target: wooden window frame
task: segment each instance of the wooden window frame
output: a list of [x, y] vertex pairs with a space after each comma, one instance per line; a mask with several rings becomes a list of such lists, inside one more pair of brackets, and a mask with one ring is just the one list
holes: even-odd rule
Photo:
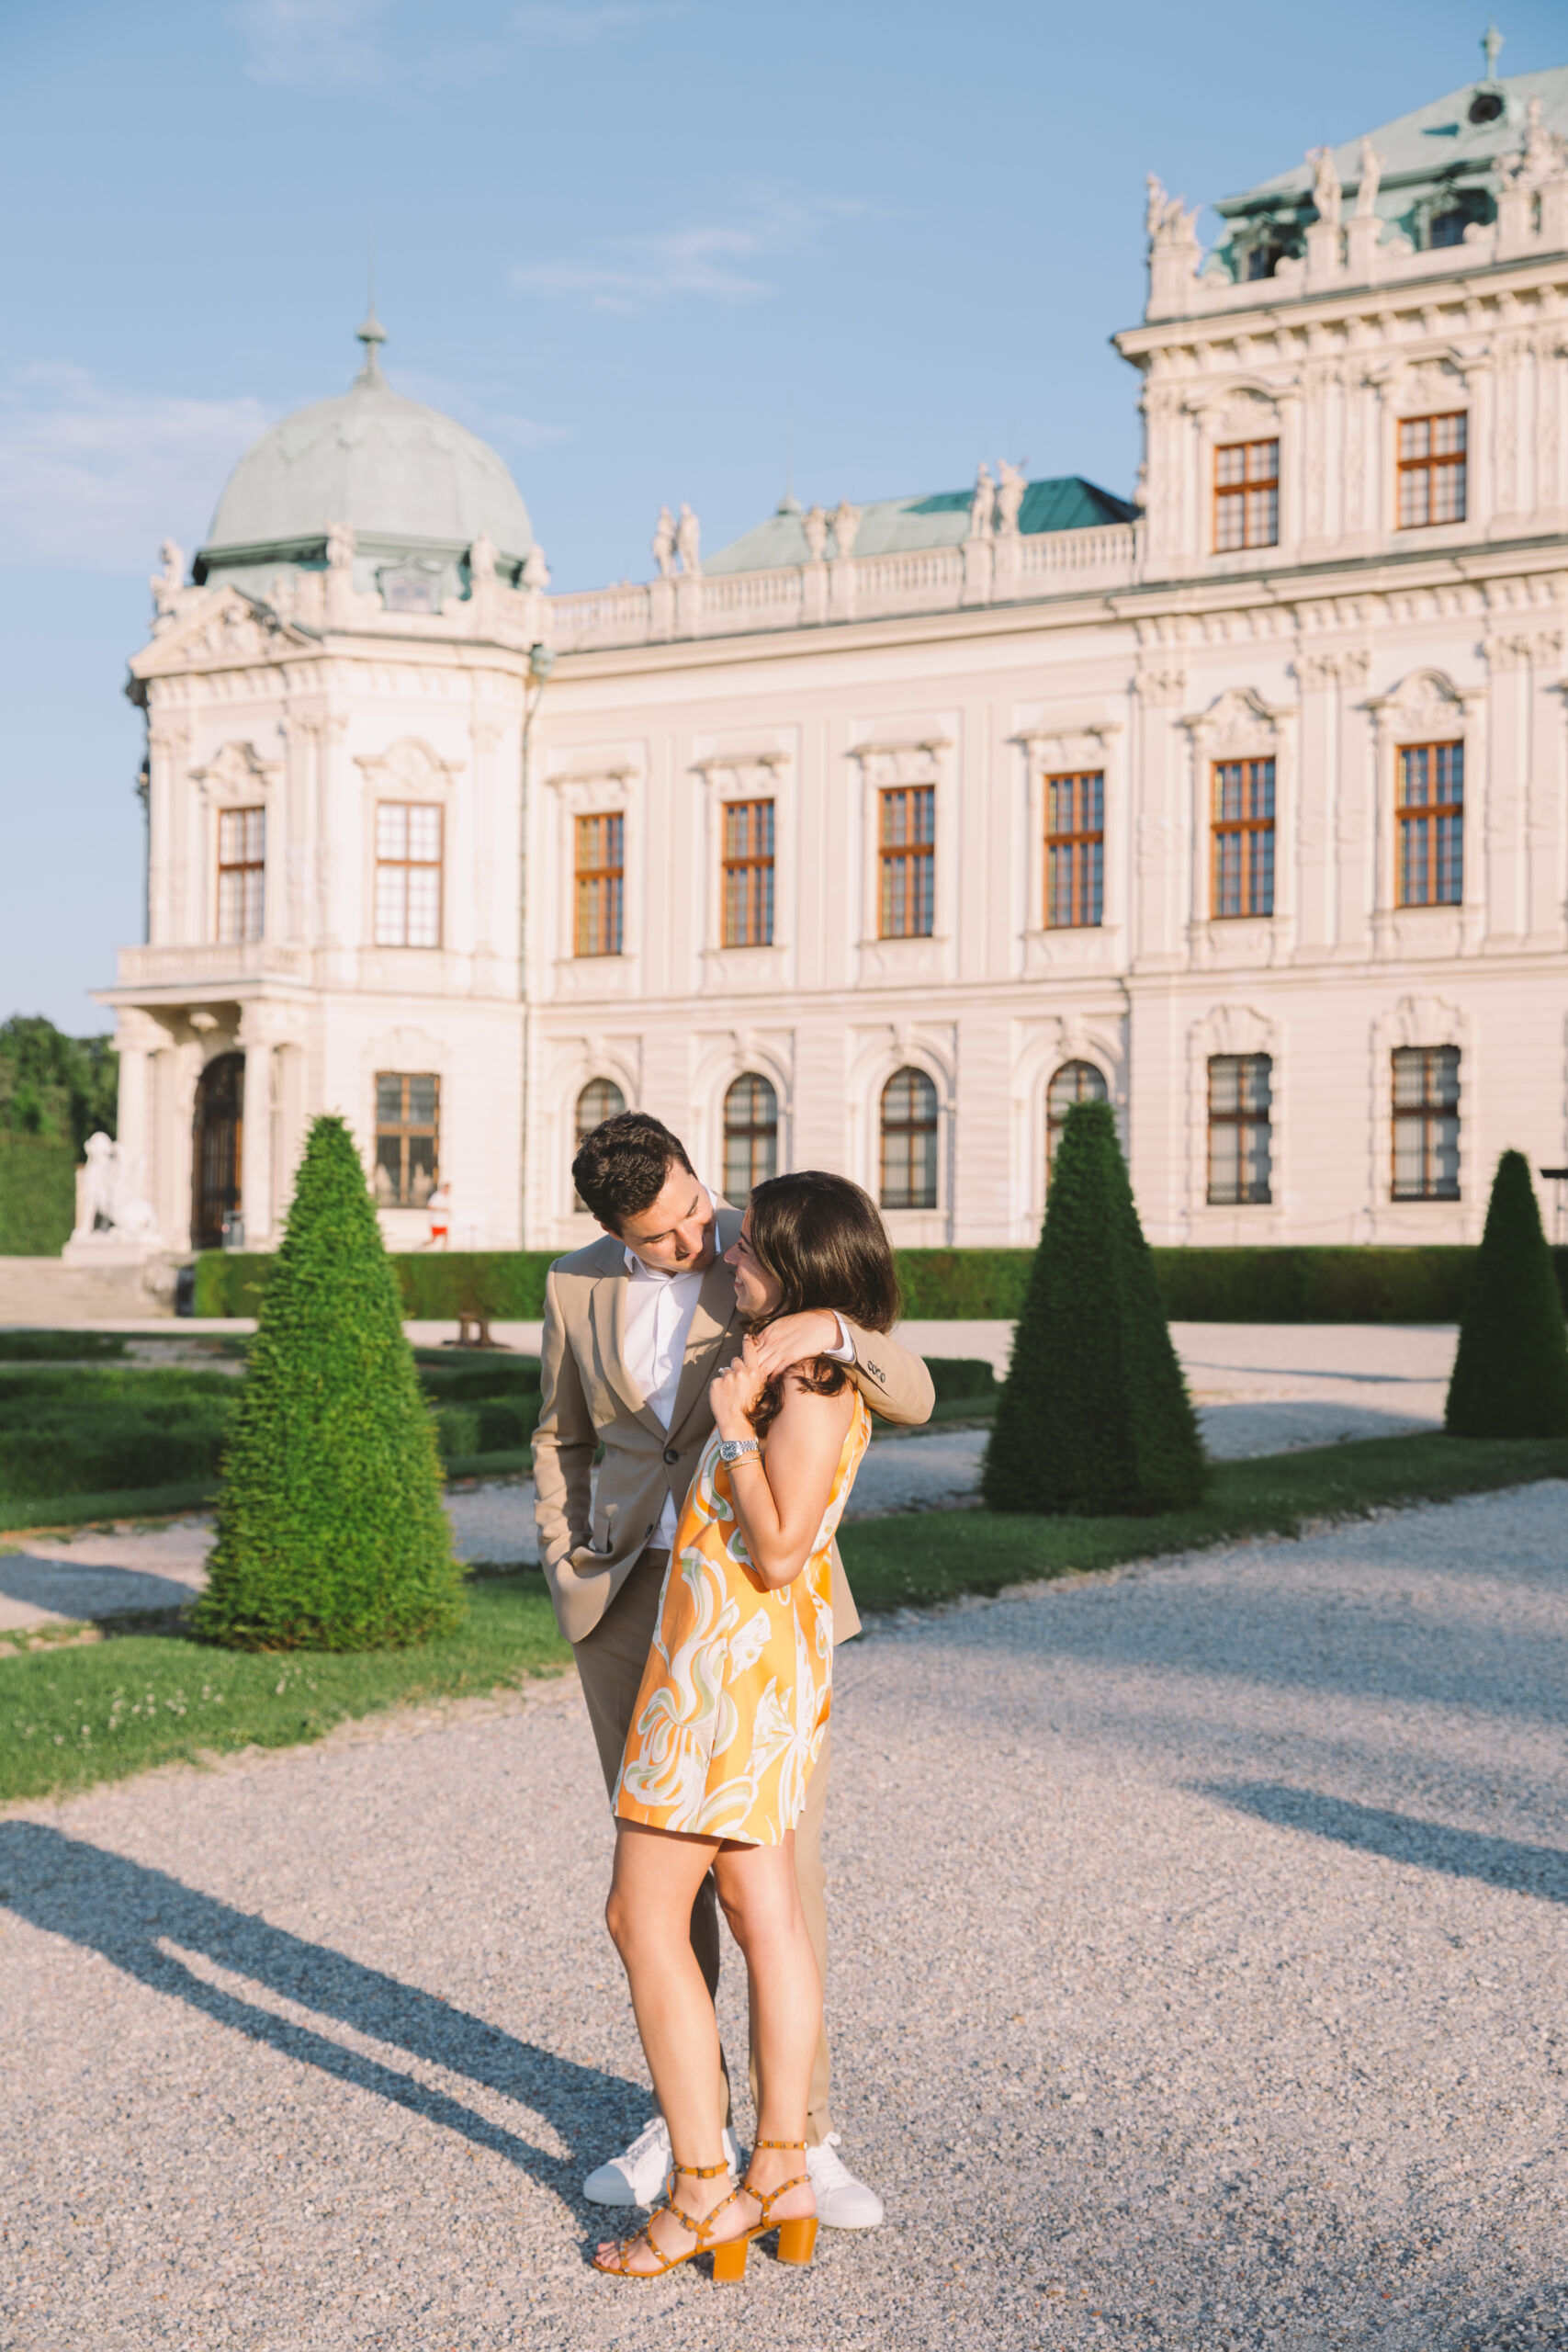
[[[1460, 1157], [1462, 1139], [1462, 1054], [1456, 1045], [1391, 1049], [1391, 1200], [1397, 1202], [1424, 1201], [1458, 1202], [1461, 1196]], [[1401, 1184], [1401, 1129], [1419, 1125], [1420, 1178], [1417, 1185]], [[1401, 1102], [1401, 1076], [1419, 1064], [1418, 1099]], [[1441, 1131], [1451, 1123], [1454, 1171], [1450, 1180], [1440, 1174], [1440, 1158], [1450, 1143]], [[1441, 1080], [1451, 1075], [1452, 1098], [1445, 1097]]]
[[[1274, 913], [1277, 793], [1277, 768], [1273, 755], [1211, 762], [1211, 920], [1270, 919]], [[1239, 772], [1240, 797], [1238, 814], [1226, 814], [1223, 796], [1232, 772]], [[1238, 842], [1235, 876], [1228, 875], [1228, 843]], [[1252, 797], [1256, 790], [1267, 794], [1267, 812], [1258, 814]], [[1261, 876], [1262, 852], [1252, 845], [1267, 838], [1267, 875]], [[1234, 878], [1236, 905], [1224, 904]]]
[[[1460, 738], [1396, 746], [1395, 799], [1396, 903], [1400, 908], [1462, 905], [1464, 857], [1464, 740]], [[1427, 762], [1425, 784], [1449, 794], [1447, 798], [1414, 801], [1409, 797], [1413, 760], [1419, 758]], [[1412, 895], [1411, 884], [1417, 872], [1426, 886], [1422, 895]], [[1455, 754], [1446, 779], [1439, 775], [1444, 753]]]
[[1047, 775], [1043, 778], [1045, 815], [1043, 927], [1049, 929], [1100, 927], [1103, 922], [1104, 774], [1102, 769]]
[[[374, 938], [376, 946], [429, 952], [439, 950], [444, 942], [445, 854], [445, 810], [438, 802], [381, 800], [375, 809], [375, 870], [373, 916]], [[416, 877], [434, 875], [434, 938], [411, 938]], [[434, 819], [436, 851], [434, 857], [412, 855], [415, 817]], [[400, 855], [386, 852], [383, 818], [402, 819], [403, 851]], [[401, 876], [396, 894], [384, 895], [384, 877]]]
[[[1280, 466], [1280, 438], [1278, 435], [1251, 440], [1215, 444], [1213, 452], [1213, 552], [1227, 554], [1279, 545]], [[1222, 460], [1234, 456], [1241, 458], [1241, 474], [1235, 481], [1222, 481]], [[1241, 537], [1226, 541], [1223, 525], [1236, 513], [1241, 518]], [[1267, 497], [1267, 528], [1255, 527], [1254, 503], [1259, 497]], [[1272, 451], [1271, 469], [1253, 471], [1254, 452]]]
[[[1273, 1102], [1273, 1057], [1268, 1053], [1213, 1055], [1208, 1057], [1207, 1152], [1206, 1202], [1208, 1205], [1228, 1207], [1272, 1205], [1273, 1162], [1272, 1113]], [[1231, 1155], [1235, 1172], [1235, 1188], [1227, 1190], [1216, 1182], [1216, 1138], [1233, 1134], [1236, 1139]], [[1216, 1106], [1216, 1078], [1222, 1072], [1234, 1073], [1234, 1101]], [[1260, 1181], [1243, 1173], [1257, 1164], [1257, 1135], [1261, 1132], [1268, 1172]], [[1266, 1097], [1260, 1104], [1249, 1092], [1249, 1082], [1260, 1069]]]
[[[879, 1202], [884, 1210], [931, 1211], [939, 1206], [940, 1181], [940, 1101], [933, 1080], [916, 1065], [907, 1064], [890, 1075], [878, 1097], [879, 1167]], [[888, 1101], [894, 1086], [912, 1076], [929, 1089], [930, 1116], [913, 1114], [889, 1122]], [[890, 1177], [888, 1145], [892, 1137], [903, 1140], [903, 1171], [901, 1184]], [[921, 1177], [919, 1198], [912, 1180], [918, 1153]]]
[[[744, 1208], [755, 1186], [777, 1173], [778, 1157], [779, 1107], [776, 1087], [762, 1072], [750, 1071], [740, 1073], [727, 1088], [721, 1114], [725, 1198], [733, 1206]], [[771, 1103], [771, 1115], [755, 1116], [756, 1093], [748, 1093], [749, 1116], [742, 1121], [731, 1112], [739, 1089], [764, 1090], [765, 1104]], [[742, 1171], [738, 1155], [744, 1146], [746, 1168]], [[748, 1180], [742, 1184], [739, 1180], [743, 1172]]]
[[[588, 1136], [605, 1118], [617, 1115], [626, 1108], [625, 1094], [618, 1082], [601, 1075], [588, 1080], [579, 1091], [573, 1105], [573, 1159]], [[611, 1091], [617, 1100], [618, 1110], [606, 1112], [584, 1125], [583, 1105], [589, 1093], [596, 1087], [604, 1087]], [[592, 1214], [573, 1185], [571, 1207], [573, 1214]]]
[[884, 939], [934, 936], [935, 784], [927, 783], [880, 787], [878, 812], [878, 892], [879, 936]]
[[222, 944], [244, 944], [260, 941], [264, 935], [265, 907], [265, 853], [266, 810], [263, 804], [218, 810], [217, 899], [217, 940]]
[[770, 946], [773, 944], [774, 922], [776, 806], [773, 799], [747, 798], [721, 803], [722, 845], [722, 945], [727, 948]]
[[[1109, 1101], [1111, 1090], [1103, 1073], [1093, 1064], [1078, 1057], [1060, 1064], [1048, 1080], [1045, 1092], [1046, 1186], [1048, 1191], [1056, 1150], [1069, 1109], [1083, 1101]], [[1064, 1099], [1058, 1113], [1055, 1096], [1059, 1082], [1071, 1075], [1075, 1090], [1069, 1101]], [[1087, 1086], [1082, 1082], [1085, 1072], [1097, 1083]]]
[[[618, 956], [624, 953], [625, 812], [610, 810], [576, 816], [574, 822], [574, 954], [575, 957]], [[585, 863], [585, 850], [592, 862]]]
[[[375, 1074], [376, 1116], [375, 1190], [378, 1208], [423, 1210], [440, 1183], [440, 1137], [441, 1080], [436, 1073], [378, 1071]], [[427, 1139], [431, 1144], [429, 1182], [422, 1198], [415, 1195], [416, 1180], [411, 1146]], [[431, 1114], [427, 1119], [412, 1115], [410, 1089], [417, 1085], [432, 1088]], [[384, 1192], [382, 1180], [388, 1171], [382, 1151], [389, 1139], [399, 1146], [396, 1180]], [[383, 1089], [394, 1085], [400, 1090], [396, 1118], [383, 1115]]]
[[[1423, 529], [1466, 522], [1468, 507], [1468, 409], [1459, 409], [1396, 420], [1396, 482], [1395, 527], [1400, 530]], [[1441, 480], [1457, 471], [1456, 513], [1438, 514], [1433, 514], [1434, 493]], [[1435, 428], [1457, 423], [1460, 428], [1457, 449], [1435, 451], [1429, 446]], [[1419, 452], [1407, 451], [1406, 436], [1425, 428], [1429, 447]], [[1425, 513], [1406, 514], [1407, 503], [1415, 503], [1416, 481], [1420, 482]]]

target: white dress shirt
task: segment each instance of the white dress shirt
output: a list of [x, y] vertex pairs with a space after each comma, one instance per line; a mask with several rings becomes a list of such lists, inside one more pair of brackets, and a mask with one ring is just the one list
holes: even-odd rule
[[[624, 1340], [624, 1364], [631, 1379], [665, 1430], [669, 1430], [690, 1333], [705, 1272], [672, 1270], [646, 1264], [628, 1244], [625, 1251], [628, 1278]], [[649, 1541], [652, 1549], [671, 1550], [678, 1523], [678, 1508], [674, 1498], [667, 1493], [660, 1521]], [[840, 1317], [839, 1349], [829, 1351], [838, 1361], [853, 1362], [853, 1351]], [[710, 1191], [709, 1196], [716, 1214], [718, 1200]]]

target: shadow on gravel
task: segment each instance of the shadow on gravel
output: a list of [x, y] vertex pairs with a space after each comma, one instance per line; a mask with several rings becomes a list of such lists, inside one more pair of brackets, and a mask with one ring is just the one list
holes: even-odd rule
[[[525, 2043], [430, 1995], [187, 1887], [172, 1877], [34, 1823], [0, 1823], [0, 1903], [39, 1928], [98, 1953], [150, 1989], [180, 1998], [205, 2015], [283, 2055], [380, 2097], [504, 2156], [576, 2209], [582, 2171], [637, 2128], [646, 2110], [646, 2095], [620, 2077], [578, 2064]], [[409, 2075], [213, 1984], [165, 1948], [171, 1944], [202, 1956], [272, 1994], [513, 2100], [545, 2120], [570, 2152], [563, 2157], [551, 2154]]]
[[1279, 1827], [1299, 1830], [1399, 1862], [1521, 1892], [1558, 1904], [1568, 1904], [1568, 1852], [1463, 1830], [1310, 1791], [1270, 1782], [1200, 1783], [1198, 1792]]

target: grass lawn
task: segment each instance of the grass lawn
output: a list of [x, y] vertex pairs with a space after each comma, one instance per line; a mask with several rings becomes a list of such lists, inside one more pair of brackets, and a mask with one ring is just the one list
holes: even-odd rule
[[155, 1764], [245, 1747], [284, 1747], [315, 1740], [338, 1722], [394, 1704], [489, 1691], [560, 1668], [570, 1661], [541, 1579], [533, 1575], [472, 1581], [467, 1622], [451, 1636], [407, 1650], [355, 1654], [236, 1652], [175, 1636], [126, 1634], [80, 1647], [39, 1651], [0, 1661], [0, 1802], [71, 1792]]
[[1434, 1432], [1365, 1441], [1213, 1466], [1208, 1494], [1193, 1510], [1142, 1518], [1044, 1518], [966, 1510], [897, 1516], [846, 1525], [840, 1541], [852, 1588], [862, 1611], [925, 1605], [973, 1593], [991, 1593], [1014, 1583], [1110, 1567], [1125, 1562], [1265, 1533], [1294, 1535], [1310, 1521], [1359, 1515], [1378, 1508], [1445, 1498], [1568, 1475], [1568, 1440], [1464, 1441]]

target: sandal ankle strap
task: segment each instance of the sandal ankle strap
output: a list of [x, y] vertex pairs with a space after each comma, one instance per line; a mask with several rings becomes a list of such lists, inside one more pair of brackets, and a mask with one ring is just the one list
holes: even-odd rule
[[785, 2142], [773, 2139], [758, 2138], [753, 2143], [754, 2147], [793, 2151], [797, 2149], [805, 2152], [808, 2144], [805, 2142]]
[[731, 2169], [727, 2162], [712, 2166], [699, 2167], [687, 2166], [672, 2160], [671, 2173], [701, 2179], [727, 2177]]

